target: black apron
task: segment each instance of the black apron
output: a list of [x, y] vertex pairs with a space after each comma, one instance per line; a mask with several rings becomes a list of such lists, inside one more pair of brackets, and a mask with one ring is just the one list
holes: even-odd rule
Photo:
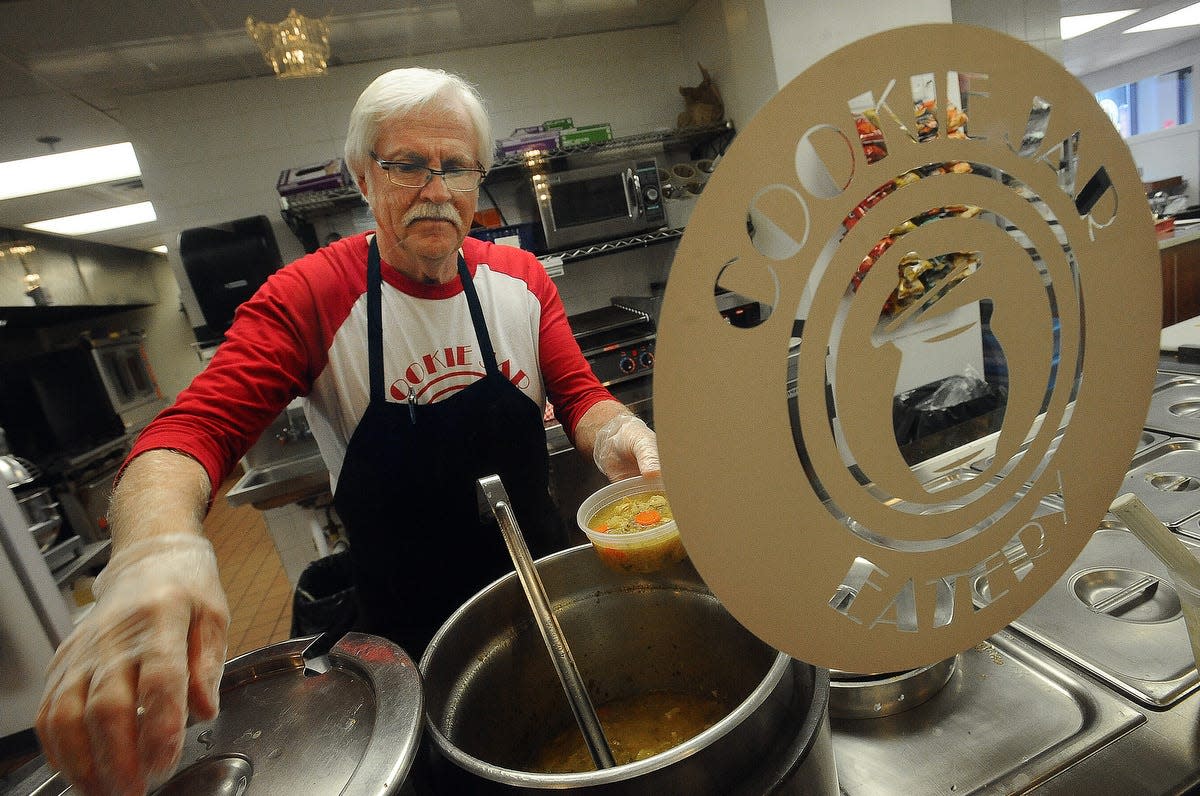
[[435, 403], [389, 402], [384, 382], [380, 260], [376, 240], [371, 240], [368, 259], [368, 306], [369, 404], [349, 443], [333, 501], [346, 529], [359, 612], [356, 629], [390, 638], [418, 661], [429, 641], [452, 612], [482, 588], [514, 568], [501, 534], [490, 514], [481, 522], [476, 495], [476, 479], [497, 473], [506, 488], [532, 554], [537, 558], [562, 547], [566, 536], [548, 491], [548, 456], [541, 408], [507, 379], [498, 368], [479, 300], [464, 260], [459, 255], [458, 270], [487, 375], [451, 396]]

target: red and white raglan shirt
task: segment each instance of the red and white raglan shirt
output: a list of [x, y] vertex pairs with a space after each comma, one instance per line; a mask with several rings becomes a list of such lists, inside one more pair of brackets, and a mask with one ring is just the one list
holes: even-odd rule
[[[207, 368], [141, 433], [126, 461], [149, 449], [168, 448], [192, 455], [206, 468], [215, 490], [249, 448], [295, 396], [306, 396], [305, 413], [335, 488], [347, 446], [369, 403], [366, 270], [369, 237], [364, 233], [335, 242], [280, 269], [236, 313], [234, 322]], [[466, 237], [462, 247], [501, 372], [539, 407], [551, 401], [557, 418], [573, 440], [576, 423], [593, 404], [614, 398], [597, 380], [574, 338], [556, 287], [536, 258], [527, 252]], [[383, 263], [382, 295], [384, 382], [388, 400], [407, 402], [410, 390], [422, 404], [443, 400], [485, 375], [482, 356], [460, 280], [434, 286], [413, 281]], [[403, 465], [406, 451], [397, 450], [396, 461]]]

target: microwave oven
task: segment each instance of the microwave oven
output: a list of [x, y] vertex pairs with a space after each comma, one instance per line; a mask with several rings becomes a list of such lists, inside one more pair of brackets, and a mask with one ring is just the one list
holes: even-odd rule
[[657, 162], [653, 159], [625, 160], [534, 175], [533, 186], [548, 251], [556, 251], [592, 242], [627, 237], [662, 227], [665, 223], [662, 190], [659, 183]]

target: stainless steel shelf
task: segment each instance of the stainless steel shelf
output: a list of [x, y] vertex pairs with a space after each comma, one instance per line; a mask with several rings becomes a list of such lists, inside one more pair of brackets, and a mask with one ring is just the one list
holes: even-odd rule
[[[675, 147], [692, 144], [705, 139], [715, 140], [727, 135], [732, 137], [734, 130], [731, 121], [716, 125], [654, 132], [615, 138], [608, 141], [564, 147], [540, 153], [536, 159], [537, 163], [585, 154], [616, 153], [656, 146]], [[531, 161], [526, 153], [515, 153], [497, 159], [489, 172], [489, 176], [512, 169], [524, 167]]]
[[305, 220], [314, 217], [349, 208], [366, 205], [357, 187], [348, 186], [346, 187], [302, 192], [280, 197], [281, 213]]
[[[518, 153], [496, 159], [483, 185], [518, 176], [531, 165], [543, 166], [551, 161], [586, 155], [616, 154], [658, 147], [669, 149], [694, 146], [710, 142], [718, 144], [718, 151], [722, 151], [735, 134], [732, 122], [726, 122], [716, 125], [652, 132], [616, 138], [609, 141], [565, 147], [538, 154], [535, 161], [531, 161], [527, 153]], [[290, 226], [295, 222], [311, 223], [312, 219], [366, 205], [356, 186], [346, 187], [296, 193], [280, 197], [281, 213]], [[659, 241], [651, 234], [631, 239], [633, 243], [614, 242], [601, 245], [606, 248], [588, 247], [563, 254], [565, 261]]]
[[60, 588], [68, 584], [82, 571], [87, 567], [94, 564], [106, 563], [112, 543], [110, 539], [85, 544], [74, 559], [52, 573], [56, 584]]
[[678, 239], [683, 235], [683, 229], [665, 228], [629, 237], [599, 242], [588, 246], [540, 256], [538, 259], [546, 266], [548, 271], [555, 265], [571, 262], [624, 250], [652, 245]]

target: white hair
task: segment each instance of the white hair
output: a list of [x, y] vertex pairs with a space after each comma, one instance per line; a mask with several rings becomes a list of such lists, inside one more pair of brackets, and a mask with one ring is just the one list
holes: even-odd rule
[[352, 174], [359, 175], [366, 171], [380, 126], [389, 118], [401, 118], [428, 105], [436, 99], [450, 99], [459, 101], [472, 121], [476, 135], [476, 156], [485, 169], [489, 169], [494, 161], [494, 143], [491, 137], [491, 124], [481, 97], [474, 87], [461, 77], [441, 70], [414, 67], [391, 70], [377, 77], [360, 95], [350, 115], [345, 148], [345, 159]]

